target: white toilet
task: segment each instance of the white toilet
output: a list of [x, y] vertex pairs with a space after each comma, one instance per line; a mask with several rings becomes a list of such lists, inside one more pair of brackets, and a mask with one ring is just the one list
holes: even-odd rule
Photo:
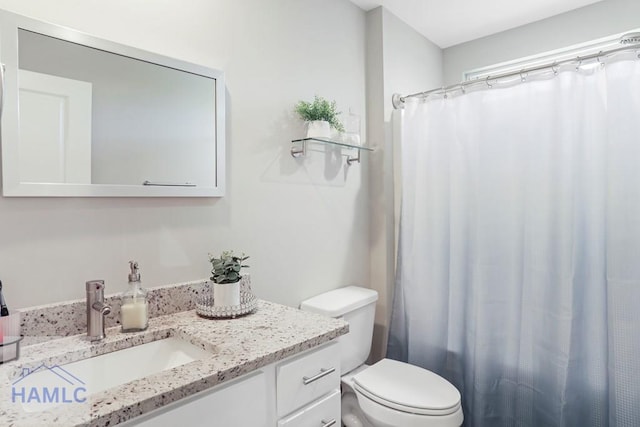
[[374, 324], [375, 304], [378, 298], [377, 292], [369, 289], [352, 286], [334, 290], [303, 301], [300, 308], [306, 311], [342, 318], [349, 323], [349, 333], [339, 338], [341, 356], [342, 394], [342, 422], [347, 427], [459, 427], [463, 421], [460, 393], [452, 384], [434, 373], [419, 367], [389, 359], [384, 359], [371, 366], [364, 365], [370, 351]]

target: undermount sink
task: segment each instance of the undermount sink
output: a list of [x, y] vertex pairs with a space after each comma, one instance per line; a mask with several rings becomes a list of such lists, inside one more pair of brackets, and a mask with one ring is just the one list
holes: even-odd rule
[[209, 358], [212, 354], [177, 337], [163, 339], [62, 365], [47, 366], [43, 365], [30, 372], [26, 371], [12, 383], [12, 397], [15, 403], [20, 403], [26, 412], [39, 412], [63, 404], [82, 403], [89, 395], [195, 361]]

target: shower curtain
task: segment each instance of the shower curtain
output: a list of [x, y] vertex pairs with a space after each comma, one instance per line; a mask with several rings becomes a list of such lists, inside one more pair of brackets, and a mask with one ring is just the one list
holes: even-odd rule
[[451, 381], [461, 391], [465, 426], [640, 426], [640, 60], [628, 55], [602, 67], [559, 72], [555, 77], [540, 78], [506, 87], [496, 86], [445, 99], [408, 102], [402, 115], [402, 206], [395, 294], [387, 356], [430, 369]]

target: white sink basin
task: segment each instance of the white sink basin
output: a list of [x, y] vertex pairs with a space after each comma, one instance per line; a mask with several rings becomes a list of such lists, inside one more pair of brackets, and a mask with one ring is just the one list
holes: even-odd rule
[[30, 373], [26, 372], [13, 382], [12, 395], [15, 403], [20, 403], [26, 412], [38, 412], [63, 404], [82, 403], [89, 395], [194, 361], [209, 358], [212, 354], [179, 338], [172, 337], [81, 360], [60, 366], [41, 366]]

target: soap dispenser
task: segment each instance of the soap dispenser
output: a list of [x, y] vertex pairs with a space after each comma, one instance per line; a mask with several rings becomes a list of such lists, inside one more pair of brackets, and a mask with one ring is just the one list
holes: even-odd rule
[[134, 332], [147, 330], [148, 324], [148, 309], [147, 292], [141, 286], [141, 277], [138, 271], [138, 263], [135, 261], [129, 261], [130, 269], [130, 273], [128, 277], [129, 289], [122, 294], [121, 301], [121, 306], [120, 319], [123, 332]]

